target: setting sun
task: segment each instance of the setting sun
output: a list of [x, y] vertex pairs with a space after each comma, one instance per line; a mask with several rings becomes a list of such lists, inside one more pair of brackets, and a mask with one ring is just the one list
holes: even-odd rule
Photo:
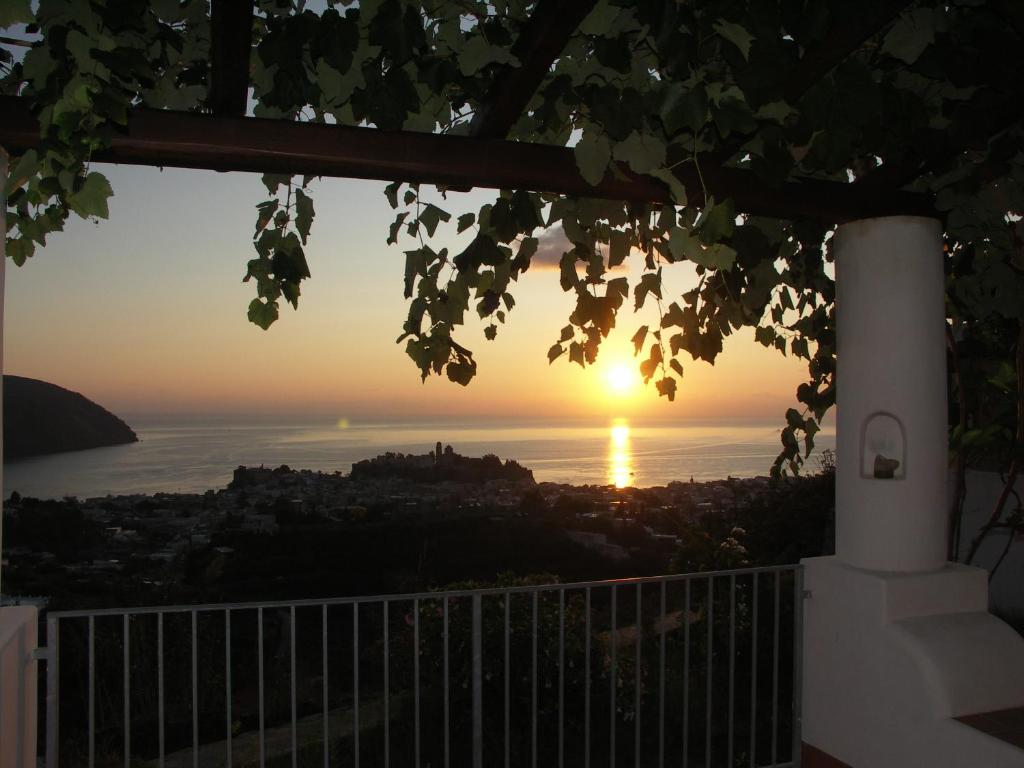
[[608, 370], [606, 374], [606, 378], [609, 388], [613, 393], [621, 395], [628, 394], [635, 389], [639, 382], [639, 378], [635, 369], [628, 363], [615, 363]]

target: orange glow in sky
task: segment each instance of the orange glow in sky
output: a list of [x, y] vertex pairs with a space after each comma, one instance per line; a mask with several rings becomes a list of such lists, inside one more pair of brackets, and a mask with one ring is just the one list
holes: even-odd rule
[[[254, 204], [266, 198], [258, 175], [98, 165], [114, 185], [110, 220], [95, 224], [74, 218], [21, 268], [9, 264], [6, 277], [5, 372], [46, 380], [81, 393], [118, 414], [332, 414], [360, 424], [373, 419], [475, 417], [601, 420], [646, 418], [662, 424], [719, 418], [777, 420], [793, 405], [796, 386], [806, 378], [806, 363], [759, 346], [745, 329], [730, 335], [715, 366], [683, 359], [686, 372], [672, 404], [640, 380], [631, 338], [638, 326], [658, 323], [653, 307], [622, 310], [593, 367], [583, 369], [563, 357], [549, 365], [545, 354], [574, 309], [575, 297], [561, 291], [557, 269], [539, 261], [511, 287], [517, 304], [493, 342], [484, 339], [484, 326], [471, 311], [456, 340], [473, 350], [479, 375], [467, 388], [433, 376], [424, 383], [396, 340], [408, 310], [403, 294], [405, 240], [392, 247], [385, 243], [394, 214], [376, 182], [323, 180], [313, 190], [317, 213], [306, 252], [313, 278], [304, 283], [298, 311], [282, 305], [280, 320], [267, 332], [245, 320], [254, 287], [240, 280], [253, 251]], [[456, 215], [494, 199], [493, 192], [450, 193], [440, 206]], [[681, 264], [665, 272], [667, 298], [691, 289], [696, 279], [692, 266]], [[434, 245], [457, 252], [473, 233], [456, 234], [454, 222], [440, 225]], [[633, 263], [627, 274], [637, 281], [641, 267]]]

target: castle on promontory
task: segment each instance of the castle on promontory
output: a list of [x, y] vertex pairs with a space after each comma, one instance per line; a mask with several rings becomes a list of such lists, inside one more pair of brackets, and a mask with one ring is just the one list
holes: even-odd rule
[[407, 454], [388, 452], [375, 458], [359, 461], [352, 465], [351, 478], [357, 480], [393, 478], [422, 483], [439, 482], [480, 483], [497, 480], [534, 483], [533, 472], [513, 460], [503, 461], [492, 453], [479, 458], [462, 456], [454, 452], [451, 445], [443, 446], [439, 440], [434, 451], [424, 454]]

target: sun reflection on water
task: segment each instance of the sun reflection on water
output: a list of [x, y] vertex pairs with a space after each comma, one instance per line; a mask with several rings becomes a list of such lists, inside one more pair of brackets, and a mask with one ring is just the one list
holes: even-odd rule
[[609, 455], [608, 464], [609, 468], [608, 481], [617, 488], [624, 488], [632, 485], [633, 476], [629, 426], [624, 421], [617, 421], [611, 428], [610, 432]]

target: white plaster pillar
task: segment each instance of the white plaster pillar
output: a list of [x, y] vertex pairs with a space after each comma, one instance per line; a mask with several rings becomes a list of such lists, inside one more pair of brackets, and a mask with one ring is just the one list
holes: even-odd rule
[[948, 458], [944, 291], [941, 227], [937, 219], [896, 216], [855, 221], [841, 226], [835, 234], [837, 351], [837, 442], [836, 551], [838, 560], [859, 568], [878, 571], [919, 572], [937, 570], [946, 563], [946, 481]]

